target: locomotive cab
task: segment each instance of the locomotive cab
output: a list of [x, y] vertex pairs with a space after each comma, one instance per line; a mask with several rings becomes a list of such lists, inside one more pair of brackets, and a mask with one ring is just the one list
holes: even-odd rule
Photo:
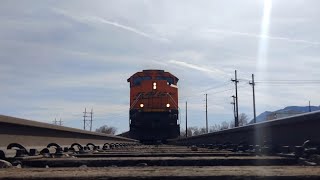
[[131, 76], [128, 80], [130, 84], [130, 109], [129, 113], [130, 119], [130, 129], [129, 133], [131, 138], [137, 139], [143, 142], [147, 142], [166, 141], [164, 140], [178, 137], [180, 133], [179, 120], [178, 95], [178, 90], [177, 86], [178, 78], [169, 73], [162, 70], [143, 70], [142, 72], [138, 72]]

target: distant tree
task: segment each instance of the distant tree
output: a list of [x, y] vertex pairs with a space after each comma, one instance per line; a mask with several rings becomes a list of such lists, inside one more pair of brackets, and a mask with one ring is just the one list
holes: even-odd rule
[[96, 132], [108, 134], [115, 135], [115, 134], [117, 130], [115, 127], [111, 127], [110, 125], [110, 127], [106, 125], [104, 125], [102, 126], [97, 129], [96, 128]]
[[232, 121], [229, 122], [229, 127], [230, 129], [235, 127], [235, 123], [233, 119]]
[[[188, 137], [191, 137], [193, 135], [192, 128], [189, 127], [187, 130], [188, 135], [187, 133]], [[181, 129], [180, 133], [180, 137], [185, 137], [186, 136], [186, 132], [185, 129]]]
[[219, 124], [215, 124], [212, 126], [210, 126], [209, 131], [210, 133], [213, 132], [219, 131], [221, 129], [221, 125]]
[[241, 113], [239, 116], [239, 126], [243, 126], [248, 124], [248, 120], [249, 120], [248, 116], [244, 113]]
[[[187, 132], [188, 130], [187, 134], [188, 132], [188, 137], [195, 136], [203, 134], [207, 133], [206, 132], [206, 128], [202, 127], [203, 128], [199, 128], [195, 126], [191, 127], [188, 127]], [[182, 129], [180, 132], [180, 137], [185, 137], [186, 133], [185, 135], [185, 129]]]
[[185, 129], [181, 129], [180, 132], [180, 137], [185, 137], [186, 136], [186, 132]]
[[229, 129], [229, 123], [225, 121], [224, 120], [221, 124], [220, 129], [221, 130]]
[[195, 136], [200, 135], [200, 131], [198, 127], [190, 127], [190, 129], [192, 132], [192, 136]]
[[189, 137], [193, 136], [193, 133], [191, 128], [188, 128], [187, 131], [188, 134], [186, 135]]
[[206, 134], [206, 129], [207, 128], [203, 127], [199, 129], [199, 134]]

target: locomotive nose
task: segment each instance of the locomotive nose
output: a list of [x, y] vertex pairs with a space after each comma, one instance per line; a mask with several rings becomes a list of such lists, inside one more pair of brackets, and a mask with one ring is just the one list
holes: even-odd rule
[[156, 70], [144, 70], [144, 71], [135, 73], [128, 80], [130, 83], [130, 108], [129, 113], [130, 137], [138, 139], [142, 141], [150, 141], [171, 139], [179, 136], [180, 128], [178, 117], [178, 89], [176, 85], [179, 79], [168, 72]]

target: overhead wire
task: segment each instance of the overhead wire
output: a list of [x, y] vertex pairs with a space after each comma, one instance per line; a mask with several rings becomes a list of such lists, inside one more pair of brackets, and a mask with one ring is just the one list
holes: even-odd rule
[[256, 80], [255, 82], [259, 84], [259, 83], [272, 84], [320, 84], [320, 80], [295, 80], [289, 79], [291, 80]]
[[224, 87], [230, 84], [230, 81], [229, 81], [222, 83], [219, 85], [212, 87], [206, 89], [200, 92], [206, 92], [211, 90], [216, 89], [223, 87]]
[[260, 86], [262, 85], [264, 86], [268, 85], [266, 86], [301, 86], [320, 85], [320, 80], [267, 80], [263, 81], [259, 80], [261, 81], [256, 81], [255, 83]]
[[[227, 82], [223, 82], [225, 83], [222, 83], [217, 86], [207, 88], [203, 90], [201, 90], [196, 93], [192, 93], [192, 94], [179, 97], [179, 101], [180, 100], [187, 98], [199, 96], [202, 96], [204, 92], [209, 92], [212, 90], [221, 88], [229, 85], [231, 83]], [[210, 93], [206, 93], [208, 94]]]

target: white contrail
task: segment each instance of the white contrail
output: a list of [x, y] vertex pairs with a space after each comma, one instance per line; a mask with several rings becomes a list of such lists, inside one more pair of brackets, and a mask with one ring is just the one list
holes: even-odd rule
[[108, 24], [125, 30], [132, 32], [137, 34], [148, 38], [157, 40], [165, 42], [169, 42], [169, 40], [165, 38], [161, 38], [157, 37], [154, 36], [141, 31], [136, 29], [135, 28], [120, 24], [116, 22], [109, 21], [100, 17], [93, 16], [89, 16], [86, 18], [90, 21], [95, 22]]
[[53, 9], [53, 11], [57, 13], [73, 19], [77, 21], [86, 22], [98, 23], [111, 25], [116, 27], [127, 31], [132, 32], [139, 35], [147, 38], [164, 42], [170, 42], [168, 39], [160, 37], [157, 37], [146, 33], [135, 28], [128, 26], [115, 22], [110, 21], [100, 17], [94, 16], [78, 16], [71, 14], [68, 12], [64, 10], [58, 9]]
[[318, 46], [319, 44], [320, 46], [320, 42], [314, 41], [310, 41], [298, 39], [295, 39], [284, 37], [271, 36], [260, 34], [249, 33], [233, 31], [223, 30], [213, 29], [209, 29], [208, 32], [216, 33], [227, 34], [242, 36], [257, 38], [266, 38], [272, 40], [280, 40], [295, 43], [301, 43]]
[[220, 70], [215, 68], [209, 69], [198, 65], [192, 64], [186, 62], [174, 60], [171, 60], [168, 62], [174, 64], [185, 67], [192, 69], [198, 70], [203, 72], [210, 73], [219, 74], [224, 76], [228, 75], [228, 74]]

